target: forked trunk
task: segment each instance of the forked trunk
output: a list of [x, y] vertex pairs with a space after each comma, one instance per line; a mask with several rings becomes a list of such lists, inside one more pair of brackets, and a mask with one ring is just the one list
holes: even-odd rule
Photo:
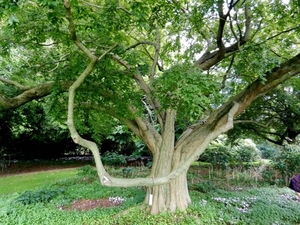
[[[186, 171], [167, 184], [160, 185], [149, 188], [146, 196], [145, 201], [147, 204], [151, 205], [151, 214], [157, 214], [164, 211], [169, 211], [173, 212], [177, 210], [185, 210], [191, 202], [188, 191], [187, 184], [187, 176], [186, 178], [187, 171]], [[156, 150], [156, 154], [153, 155], [153, 163], [151, 173], [151, 178], [157, 178], [167, 176], [173, 170], [179, 167], [182, 162], [183, 158], [180, 151], [174, 151], [175, 138], [174, 129], [176, 111], [172, 110], [166, 110], [166, 118], [162, 135], [162, 141]]]

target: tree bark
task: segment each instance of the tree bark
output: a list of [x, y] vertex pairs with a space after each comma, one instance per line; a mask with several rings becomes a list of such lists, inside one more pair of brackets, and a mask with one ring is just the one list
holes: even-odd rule
[[[152, 187], [148, 190], [147, 195], [145, 199], [145, 202], [149, 203], [150, 195], [153, 195], [153, 201], [151, 207], [151, 211], [150, 209], [151, 214], [157, 214], [166, 211], [175, 212], [176, 210], [180, 210], [184, 211], [190, 205], [191, 201], [188, 190], [187, 183], [187, 169], [168, 184], [161, 185]], [[172, 160], [166, 160], [166, 158], [160, 157], [161, 159], [155, 165], [152, 169], [153, 173], [155, 173], [155, 176], [160, 177], [166, 174], [180, 166], [180, 161], [181, 154], [177, 154], [175, 153]], [[172, 167], [166, 166], [164, 165], [168, 164], [168, 161], [173, 163]], [[170, 151], [174, 151], [173, 149]]]

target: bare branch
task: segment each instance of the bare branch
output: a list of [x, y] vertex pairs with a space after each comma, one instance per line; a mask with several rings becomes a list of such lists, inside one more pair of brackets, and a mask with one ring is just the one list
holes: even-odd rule
[[245, 31], [244, 36], [240, 39], [242, 39], [242, 42], [246, 42], [250, 37], [251, 33], [251, 20], [250, 9], [248, 5], [246, 3], [245, 8], [245, 19], [246, 17], [245, 26]]
[[227, 78], [227, 76], [229, 73], [231, 69], [231, 68], [233, 65], [235, 57], [234, 53], [231, 59], [230, 64], [228, 68], [229, 69], [227, 69], [222, 81], [221, 89], [223, 89], [225, 87], [225, 83]]
[[[245, 9], [245, 14], [246, 18], [245, 27], [246, 27], [244, 35], [238, 41], [231, 45], [227, 47], [224, 46], [222, 39], [224, 28], [227, 18], [230, 14], [230, 8], [226, 15], [223, 14], [223, 9], [219, 9], [219, 13], [220, 15], [218, 32], [217, 39], [217, 46], [218, 50], [213, 51], [204, 53], [195, 63], [195, 66], [198, 67], [203, 70], [207, 70], [222, 60], [225, 56], [225, 54], [231, 53], [236, 51], [239, 50], [239, 47], [245, 44], [248, 40], [250, 36], [251, 26], [250, 28], [251, 22], [250, 11], [248, 6], [246, 4]], [[238, 2], [236, 2], [232, 4], [234, 5]]]
[[229, 22], [231, 31], [233, 35], [236, 40], [238, 51], [240, 48], [240, 37], [239, 39], [235, 32], [234, 29], [233, 25], [232, 21], [233, 23], [231, 15], [229, 13]]
[[149, 41], [142, 41], [138, 42], [132, 45], [125, 49], [125, 51], [127, 51], [133, 48], [135, 48], [140, 45], [151, 45], [155, 47], [156, 47], [156, 43]]
[[245, 123], [249, 123], [253, 124], [266, 128], [268, 128], [268, 126], [257, 122], [252, 120], [236, 120], [235, 119], [234, 124]]
[[293, 27], [286, 30], [280, 32], [268, 38], [262, 42], [261, 42], [255, 45], [260, 45], [266, 43], [266, 42], [275, 38], [283, 34], [288, 33], [295, 30], [300, 29], [300, 25]]
[[160, 48], [160, 32], [158, 27], [156, 27], [156, 35], [155, 52], [154, 58], [150, 72], [149, 78], [150, 82], [150, 85], [152, 85], [152, 82], [153, 84], [156, 68], [156, 67], [158, 63]]

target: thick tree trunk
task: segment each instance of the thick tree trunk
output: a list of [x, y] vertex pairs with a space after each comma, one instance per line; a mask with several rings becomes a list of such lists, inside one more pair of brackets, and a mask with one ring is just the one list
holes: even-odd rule
[[[145, 199], [145, 202], [150, 205], [150, 202], [152, 202], [151, 207], [151, 214], [157, 214], [164, 211], [169, 211], [174, 212], [177, 210], [185, 210], [190, 205], [191, 201], [188, 190], [187, 183], [187, 171], [186, 171], [180, 175], [173, 180], [168, 184], [161, 185], [152, 187], [148, 189], [147, 195]], [[158, 161], [153, 164], [151, 176], [154, 178], [157, 177], [161, 177], [169, 174], [172, 169], [174, 169], [174, 166], [178, 166], [173, 162], [181, 159], [174, 160], [174, 158], [181, 156], [173, 153], [173, 159], [169, 157], [165, 157], [165, 154], [160, 154]], [[152, 198], [152, 200], [149, 199]]]
[[[156, 186], [149, 188], [145, 201], [151, 204], [151, 214], [157, 214], [164, 211], [169, 211], [173, 212], [177, 210], [185, 210], [191, 202], [188, 191], [187, 184], [187, 170], [173, 180], [170, 183]], [[167, 176], [172, 171], [176, 169], [180, 166], [184, 159], [181, 151], [175, 151], [175, 142], [174, 125], [176, 112], [172, 110], [168, 110], [166, 113], [166, 119], [164, 129], [162, 135], [162, 142], [158, 149], [155, 152], [153, 159], [153, 164], [151, 172], [151, 177], [155, 178]]]

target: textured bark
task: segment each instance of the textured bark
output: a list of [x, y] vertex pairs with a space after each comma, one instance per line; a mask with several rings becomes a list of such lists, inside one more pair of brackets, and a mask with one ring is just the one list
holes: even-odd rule
[[[169, 183], [167, 184], [156, 186], [149, 188], [144, 202], [149, 203], [150, 194], [154, 195], [153, 196], [153, 202], [151, 206], [151, 214], [157, 214], [161, 212], [166, 211], [174, 212], [177, 210], [182, 210], [182, 211], [186, 210], [189, 205], [191, 201], [188, 190], [187, 183], [187, 169]], [[153, 165], [152, 172], [152, 176], [156, 176], [158, 177], [163, 176], [169, 173], [173, 170], [179, 167], [181, 162], [180, 158], [181, 158], [182, 154], [175, 154], [174, 149], [170, 149], [168, 155], [173, 154], [172, 160], [168, 158], [159, 157], [158, 161]]]

